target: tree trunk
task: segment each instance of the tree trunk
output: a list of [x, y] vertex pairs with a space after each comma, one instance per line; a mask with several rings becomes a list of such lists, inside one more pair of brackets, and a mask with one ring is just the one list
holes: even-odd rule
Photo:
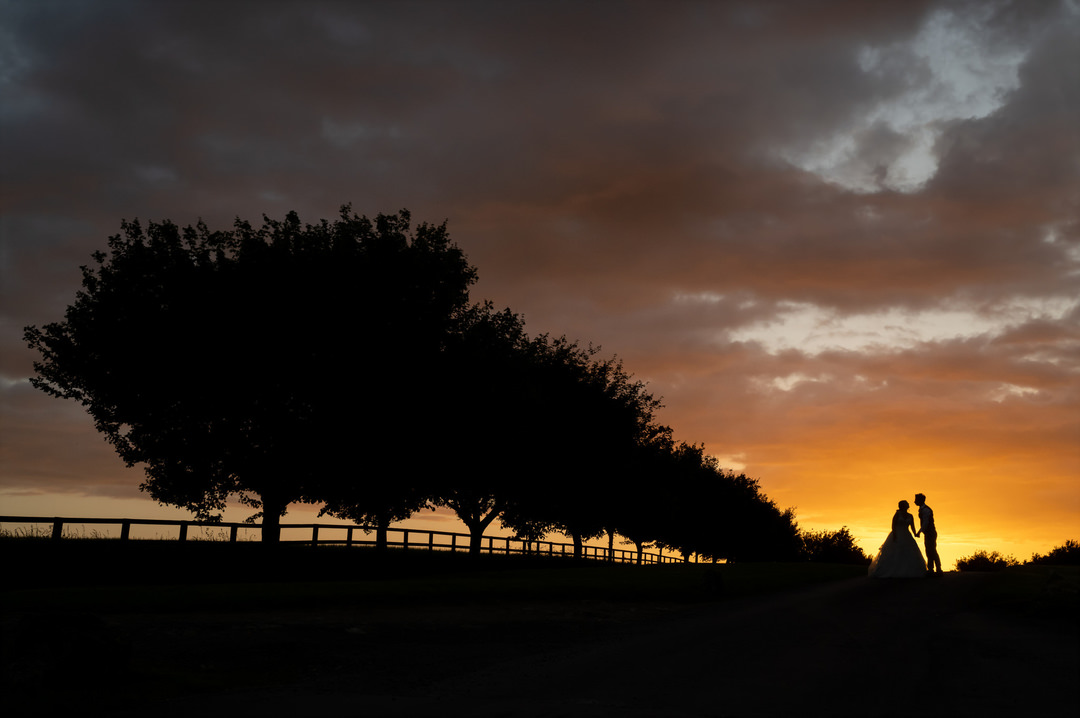
[[262, 543], [269, 546], [277, 546], [280, 542], [280, 530], [281, 517], [286, 511], [288, 502], [262, 493], [260, 497], [262, 505]]
[[613, 548], [615, 531], [609, 529], [608, 534], [608, 562], [614, 562], [614, 550]]
[[639, 541], [634, 541], [637, 549], [637, 559], [636, 563], [640, 566], [643, 562], [643, 542]]
[[379, 516], [376, 523], [376, 533], [375, 548], [377, 552], [386, 552], [388, 548], [388, 532], [389, 520]]
[[583, 558], [583, 542], [581, 534], [575, 532], [572, 534], [574, 546], [574, 559], [579, 560]]
[[482, 521], [469, 527], [470, 531], [470, 540], [469, 555], [473, 557], [478, 556], [481, 550], [484, 530], [486, 526]]
[[469, 556], [479, 556], [481, 551], [484, 532], [501, 512], [500, 510], [492, 510], [483, 518], [471, 517], [467, 519], [459, 516], [466, 525], [470, 533], [470, 539]]

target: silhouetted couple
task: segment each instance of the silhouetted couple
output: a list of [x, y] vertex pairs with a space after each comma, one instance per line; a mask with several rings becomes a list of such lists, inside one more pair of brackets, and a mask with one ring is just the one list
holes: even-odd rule
[[[925, 503], [925, 495], [920, 493], [915, 495], [915, 502], [919, 509], [920, 528], [916, 531], [913, 518], [909, 512], [909, 503], [905, 500], [901, 500], [892, 520], [892, 529], [870, 566], [868, 575], [877, 578], [892, 578], [923, 577], [929, 571], [931, 575], [942, 575], [940, 558], [937, 552], [937, 533], [932, 509]], [[926, 553], [925, 562], [916, 540], [920, 534], [924, 537]]]

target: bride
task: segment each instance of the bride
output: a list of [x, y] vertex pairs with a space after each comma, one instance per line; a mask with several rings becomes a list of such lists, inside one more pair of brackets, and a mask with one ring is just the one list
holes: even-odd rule
[[901, 500], [892, 519], [892, 530], [880, 548], [869, 568], [868, 576], [879, 578], [891, 578], [924, 577], [926, 569], [926, 564], [913, 533], [915, 528], [913, 518], [908, 511], [909, 505], [907, 501]]

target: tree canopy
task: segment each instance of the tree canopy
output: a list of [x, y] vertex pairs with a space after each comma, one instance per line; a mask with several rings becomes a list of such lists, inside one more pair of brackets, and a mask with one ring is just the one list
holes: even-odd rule
[[634, 379], [616, 358], [598, 359], [598, 349], [542, 334], [529, 342], [526, 348], [527, 370], [523, 378], [521, 413], [530, 438], [527, 479], [518, 490], [518, 501], [507, 510], [504, 523], [523, 536], [536, 536], [554, 530], [573, 539], [576, 555], [580, 555], [584, 541], [601, 535], [609, 527], [615, 496], [637, 458], [638, 450], [656, 436], [670, 434], [670, 429], [657, 423], [655, 413], [661, 403], [647, 391], [644, 383]]
[[[392, 490], [371, 457], [400, 458], [428, 429], [423, 405], [435, 380], [428, 371], [460, 314], [468, 308], [468, 289], [477, 275], [441, 225], [411, 227], [408, 211], [366, 219], [344, 206], [337, 221], [303, 226], [294, 212], [281, 221], [266, 218], [259, 229], [238, 219], [231, 231], [211, 232], [203, 223], [181, 229], [174, 224], [127, 222], [83, 271], [82, 287], [62, 322], [26, 329], [28, 345], [42, 353], [32, 383], [50, 394], [80, 401], [127, 464], [145, 463], [144, 489], [158, 501], [188, 508], [201, 518], [213, 517], [231, 495], [260, 510], [265, 524], [274, 527], [290, 502], [337, 498], [349, 485], [350, 517], [406, 514], [411, 500]], [[395, 472], [406, 464], [419, 474], [421, 467], [395, 460]], [[359, 479], [368, 490], [354, 490]]]
[[857, 546], [853, 537], [845, 526], [835, 531], [807, 531], [802, 534], [803, 542], [803, 554], [805, 559], [812, 562], [824, 563], [869, 565], [873, 559]]
[[[496, 519], [520, 535], [538, 537], [554, 530], [575, 538], [579, 554], [582, 540], [599, 534], [610, 498], [609, 487], [616, 465], [626, 465], [636, 444], [656, 428], [652, 413], [660, 404], [612, 358], [599, 360], [596, 348], [585, 348], [563, 337], [527, 336], [521, 317], [507, 310], [495, 312], [490, 304], [475, 306], [466, 314], [446, 353], [452, 381], [446, 382], [452, 397], [443, 405], [454, 408], [456, 419], [441, 432], [443, 466], [433, 487], [432, 502], [452, 509], [471, 531], [474, 551], [485, 529]], [[572, 500], [566, 500], [568, 487], [572, 487]]]

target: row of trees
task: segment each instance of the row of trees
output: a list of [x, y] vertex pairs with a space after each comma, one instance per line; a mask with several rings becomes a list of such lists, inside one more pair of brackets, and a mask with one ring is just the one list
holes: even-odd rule
[[1045, 554], [1033, 553], [1029, 563], [1047, 565], [1080, 565], [1080, 541], [1072, 540], [1066, 540], [1064, 544], [1053, 548]]
[[[996, 571], [1023, 565], [1013, 555], [1004, 555], [997, 551], [988, 551], [979, 549], [969, 556], [962, 557], [956, 561], [956, 569], [960, 571]], [[1067, 540], [1063, 545], [1055, 547], [1045, 554], [1033, 553], [1031, 558], [1026, 564], [1044, 565], [1075, 566], [1080, 565], [1080, 542], [1073, 540]]]
[[144, 464], [146, 479], [140, 487], [160, 502], [190, 509], [199, 519], [214, 519], [233, 496], [256, 510], [264, 525], [264, 541], [276, 542], [281, 518], [293, 502], [322, 503], [324, 513], [384, 529], [426, 507], [444, 506], [457, 514], [473, 535], [473, 550], [493, 520], [535, 539], [556, 531], [572, 538], [576, 546], [605, 534], [715, 560], [797, 559], [804, 546], [792, 510], [780, 511], [754, 480], [722, 470], [702, 447], [679, 442], [654, 417], [660, 403], [614, 359], [561, 337], [527, 335], [520, 315], [468, 299], [478, 274], [441, 225], [412, 225], [408, 211], [367, 219], [344, 207], [336, 221], [303, 226], [295, 212], [257, 227], [239, 219], [230, 231], [162, 223], [127, 222], [83, 271], [82, 288], [61, 322], [25, 328], [28, 345], [40, 353], [33, 385], [55, 396], [80, 401], [129, 467]]

